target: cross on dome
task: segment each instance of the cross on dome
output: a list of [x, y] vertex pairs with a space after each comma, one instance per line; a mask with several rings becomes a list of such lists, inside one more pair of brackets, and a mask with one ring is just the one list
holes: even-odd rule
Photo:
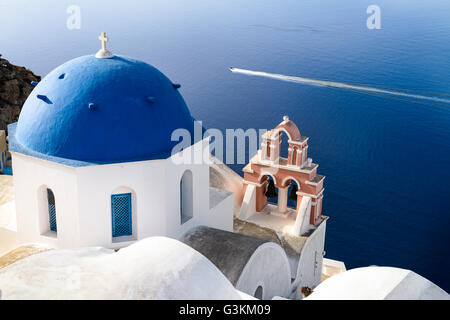
[[107, 49], [106, 46], [106, 42], [110, 40], [109, 39], [106, 35], [106, 32], [102, 32], [100, 36], [97, 38], [101, 41], [102, 45], [102, 48], [96, 53], [95, 57], [98, 58], [110, 58], [114, 57], [114, 54]]
[[102, 49], [105, 50], [106, 50], [106, 43], [109, 39], [106, 36], [106, 32], [102, 32], [100, 36], [98, 38], [102, 43]]

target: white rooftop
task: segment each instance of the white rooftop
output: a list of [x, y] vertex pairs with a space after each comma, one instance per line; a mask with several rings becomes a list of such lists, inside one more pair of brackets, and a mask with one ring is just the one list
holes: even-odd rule
[[118, 251], [96, 247], [75, 249], [53, 250], [33, 255], [12, 264], [0, 270], [0, 289], [2, 293], [2, 299], [190, 299], [244, 299], [249, 297], [238, 292], [223, 274], [206, 258], [195, 250], [179, 241], [163, 237], [150, 237]]
[[433, 283], [421, 276], [409, 270], [399, 268], [371, 266], [367, 267], [353, 269], [340, 273], [329, 278], [316, 287], [311, 295], [305, 298], [311, 300], [401, 300], [419, 299], [423, 300], [434, 299], [441, 299], [450, 300], [450, 295]]

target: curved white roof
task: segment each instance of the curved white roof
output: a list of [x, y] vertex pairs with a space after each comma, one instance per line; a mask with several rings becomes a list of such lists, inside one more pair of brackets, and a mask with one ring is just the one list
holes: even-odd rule
[[45, 252], [28, 257], [0, 270], [0, 289], [2, 293], [2, 299], [241, 299], [240, 295], [226, 278], [209, 260], [193, 249], [179, 241], [163, 237], [152, 237], [140, 241], [117, 252], [108, 249], [98, 248], [91, 248], [56, 250]]
[[311, 300], [332, 300], [336, 299], [349, 300], [367, 299], [370, 300], [380, 300], [384, 299], [388, 300], [421, 299], [450, 299], [450, 296], [443, 290], [425, 278], [409, 270], [390, 267], [382, 267], [372, 266], [367, 267], [352, 269], [329, 278], [316, 287], [311, 295], [305, 298]]

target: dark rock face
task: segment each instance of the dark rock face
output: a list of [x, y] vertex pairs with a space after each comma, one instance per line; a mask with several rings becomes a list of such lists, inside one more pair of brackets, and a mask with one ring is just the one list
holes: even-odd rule
[[23, 67], [17, 66], [10, 64], [8, 60], [2, 58], [0, 53], [0, 130], [7, 130], [7, 125], [17, 121], [22, 107], [29, 94], [30, 94], [34, 87], [31, 83], [33, 81], [39, 82], [42, 78], [36, 75], [32, 72]]

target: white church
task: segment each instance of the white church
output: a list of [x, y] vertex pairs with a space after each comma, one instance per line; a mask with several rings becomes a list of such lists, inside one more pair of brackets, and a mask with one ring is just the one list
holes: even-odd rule
[[[106, 48], [107, 37], [103, 32], [100, 38], [103, 47], [96, 54], [75, 58], [54, 69], [38, 83], [24, 104], [18, 122], [8, 126], [8, 145], [12, 158], [13, 200], [0, 204], [0, 298], [123, 299], [245, 299], [302, 298], [302, 288], [314, 289], [329, 275], [345, 271], [343, 263], [323, 258], [327, 217], [322, 215], [323, 186], [324, 176], [317, 174], [317, 167], [307, 155], [307, 137], [301, 136], [297, 127], [287, 116], [265, 139], [262, 147], [244, 170], [244, 180], [220, 162], [180, 163], [176, 158], [197, 148], [209, 152], [209, 139], [191, 141], [190, 146], [176, 154], [171, 151], [178, 142], [171, 138], [175, 129], [183, 129], [195, 136], [194, 120], [179, 91], [180, 85], [173, 83], [156, 68], [144, 62], [114, 54]], [[2, 257], [30, 243], [50, 250], [2, 266]], [[290, 153], [288, 160], [281, 158], [278, 152], [283, 130], [289, 135]], [[78, 282], [78, 286], [63, 286], [60, 281], [75, 277]], [[278, 204], [266, 201], [278, 187]], [[286, 207], [289, 191], [297, 207]], [[47, 288], [42, 288], [40, 280], [47, 277]], [[267, 144], [272, 144], [274, 155], [267, 152]]]
[[[209, 168], [208, 164], [178, 164], [171, 158], [171, 151], [176, 142], [171, 141], [171, 134], [177, 127], [193, 131], [194, 121], [176, 85], [155, 68], [143, 62], [114, 55], [105, 48], [106, 38], [102, 35], [103, 48], [95, 55], [84, 56], [65, 63], [48, 74], [36, 87], [24, 105], [18, 123], [9, 126], [9, 146], [12, 158], [19, 241], [49, 243], [58, 248], [97, 246], [117, 249], [138, 240], [155, 235], [177, 238], [189, 229], [201, 225], [232, 231], [233, 225], [232, 214], [233, 194], [223, 193], [212, 207], [210, 201]], [[199, 141], [206, 149], [208, 141]]]

